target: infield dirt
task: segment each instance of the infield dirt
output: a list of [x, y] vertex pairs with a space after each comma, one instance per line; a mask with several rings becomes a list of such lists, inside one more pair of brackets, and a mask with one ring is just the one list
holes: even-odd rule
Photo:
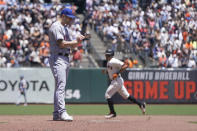
[[1, 115], [0, 118], [0, 131], [197, 131], [197, 116], [152, 116], [148, 115], [144, 116], [131, 116], [133, 115], [127, 116], [117, 116], [116, 118], [110, 119], [105, 119], [104, 116], [73, 116], [75, 121], [71, 122], [57, 121], [52, 121], [52, 116], [35, 116], [31, 115], [21, 116], [23, 115], [17, 116], [11, 116]]

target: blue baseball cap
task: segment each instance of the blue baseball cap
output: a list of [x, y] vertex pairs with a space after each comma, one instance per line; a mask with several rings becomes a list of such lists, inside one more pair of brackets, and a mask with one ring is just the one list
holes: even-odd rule
[[63, 14], [73, 19], [77, 17], [76, 16], [75, 17], [71, 9], [69, 8], [65, 8], [61, 11], [61, 15], [63, 15]]

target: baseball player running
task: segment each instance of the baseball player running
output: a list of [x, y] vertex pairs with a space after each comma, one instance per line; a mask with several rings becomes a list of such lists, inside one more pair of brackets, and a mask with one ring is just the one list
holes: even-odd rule
[[73, 14], [72, 10], [68, 8], [66, 8], [61, 11], [61, 15], [59, 20], [58, 20], [52, 24], [49, 30], [50, 46], [50, 52], [51, 54], [49, 60], [51, 70], [53, 74], [55, 80], [55, 84], [54, 101], [54, 105], [53, 120], [73, 121], [73, 117], [68, 114], [65, 107], [65, 89], [67, 81], [70, 63], [69, 62], [69, 56], [71, 49], [76, 48], [79, 42], [80, 44], [85, 37], [82, 35], [77, 36], [76, 40], [72, 40], [68, 31], [68, 27], [72, 24], [75, 17]]
[[115, 112], [112, 99], [111, 99], [113, 95], [117, 92], [125, 99], [131, 100], [130, 101], [135, 103], [139, 106], [142, 111], [142, 112], [144, 115], [146, 110], [146, 106], [145, 102], [142, 102], [136, 99], [128, 93], [128, 92], [124, 86], [124, 81], [120, 74], [123, 71], [128, 67], [128, 63], [127, 62], [123, 63], [123, 62], [113, 57], [114, 56], [114, 52], [110, 49], [107, 49], [105, 53], [106, 58], [107, 62], [107, 70], [105, 71], [108, 75], [111, 82], [109, 86], [106, 91], [105, 96], [105, 97], [107, 100], [110, 111], [110, 113], [104, 117], [108, 119], [111, 118], [116, 117], [116, 112]]

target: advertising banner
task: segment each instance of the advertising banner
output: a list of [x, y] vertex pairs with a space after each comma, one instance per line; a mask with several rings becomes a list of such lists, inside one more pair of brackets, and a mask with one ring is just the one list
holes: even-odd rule
[[[197, 70], [181, 69], [127, 69], [122, 75], [125, 81], [124, 84], [129, 93], [138, 99], [146, 101], [148, 103], [197, 103], [197, 89], [196, 85], [197, 81]], [[19, 96], [19, 84], [20, 76], [24, 76], [27, 82], [27, 99], [28, 103], [53, 103], [53, 100], [55, 84], [53, 76], [49, 68], [0, 68], [0, 103], [15, 103]], [[70, 69], [69, 76], [67, 86], [65, 89], [65, 99], [66, 103], [106, 103], [104, 96], [109, 83], [106, 75], [102, 74], [102, 69]], [[113, 98], [115, 103], [129, 103], [128, 99], [125, 101], [120, 95], [116, 94]], [[21, 97], [21, 102], [25, 101]]]
[[[125, 81], [125, 86], [130, 94], [134, 96], [134, 97], [138, 99], [147, 101], [149, 103], [197, 103], [197, 89], [196, 85], [197, 81], [197, 70], [187, 69], [129, 69], [122, 74], [122, 75]], [[122, 102], [120, 103], [124, 102], [122, 98], [119, 98], [119, 96], [116, 96], [117, 101]]]
[[[49, 68], [1, 68], [0, 71], [0, 103], [16, 103], [17, 99], [19, 98], [20, 94], [19, 88], [20, 76], [24, 76], [24, 77], [27, 82], [27, 102], [30, 103], [53, 103], [53, 98], [54, 88], [55, 86], [53, 77], [51, 72]], [[21, 102], [24, 102], [24, 98], [22, 96], [21, 98]]]

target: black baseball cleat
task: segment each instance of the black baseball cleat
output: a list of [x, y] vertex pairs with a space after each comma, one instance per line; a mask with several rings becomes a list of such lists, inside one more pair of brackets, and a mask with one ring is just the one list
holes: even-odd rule
[[105, 116], [106, 119], [110, 119], [116, 117], [116, 113], [108, 113], [110, 114], [106, 115]]
[[143, 115], [145, 115], [146, 111], [146, 103], [144, 101], [142, 105], [140, 105], [141, 112], [142, 110]]

